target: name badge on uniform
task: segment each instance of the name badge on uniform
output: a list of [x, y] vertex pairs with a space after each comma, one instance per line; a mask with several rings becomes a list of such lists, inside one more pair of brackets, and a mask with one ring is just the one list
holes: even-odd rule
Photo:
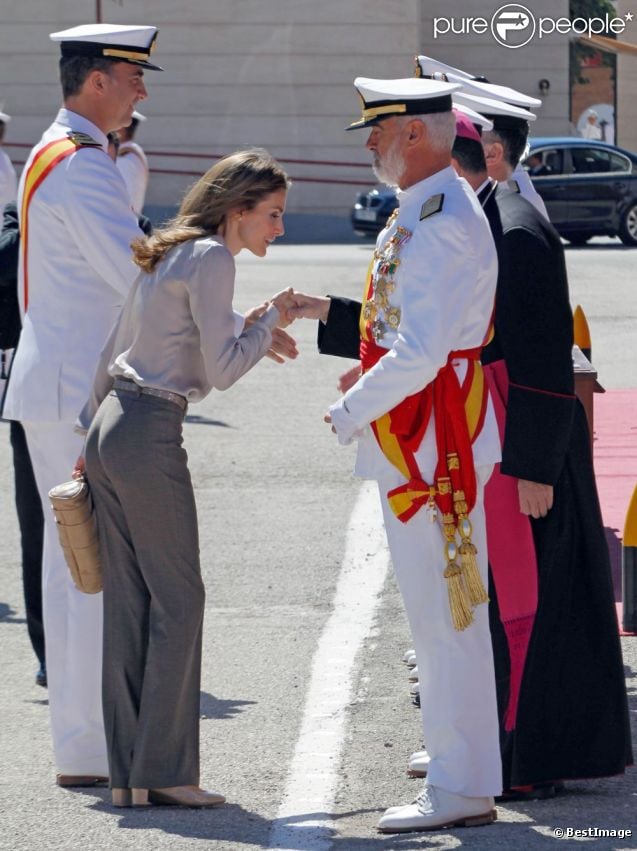
[[443, 207], [444, 198], [444, 194], [437, 194], [428, 199], [421, 207], [420, 220], [421, 221], [441, 211]]

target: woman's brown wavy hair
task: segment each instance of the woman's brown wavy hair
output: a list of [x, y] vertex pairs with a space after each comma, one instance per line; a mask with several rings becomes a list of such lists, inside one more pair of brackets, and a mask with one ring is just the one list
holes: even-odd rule
[[216, 234], [230, 211], [252, 209], [268, 195], [282, 189], [287, 190], [290, 185], [289, 178], [273, 157], [264, 149], [255, 148], [236, 152], [218, 161], [193, 185], [186, 195], [176, 216], [163, 228], [156, 231], [150, 236], [137, 239], [132, 244], [134, 262], [145, 272], [151, 272], [171, 248], [186, 241]]

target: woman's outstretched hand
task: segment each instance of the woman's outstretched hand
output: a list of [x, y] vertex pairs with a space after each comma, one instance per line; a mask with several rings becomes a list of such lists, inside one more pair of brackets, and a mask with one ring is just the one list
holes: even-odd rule
[[285, 331], [281, 328], [275, 327], [272, 332], [272, 343], [270, 348], [266, 353], [266, 357], [280, 364], [284, 363], [286, 359], [296, 359], [298, 355], [298, 351], [296, 341]]
[[[272, 340], [270, 349], [266, 353], [266, 357], [277, 363], [281, 364], [285, 363], [285, 359], [295, 359], [298, 355], [298, 349], [295, 339], [280, 327], [275, 327], [272, 331]], [[250, 309], [245, 315], [245, 328], [251, 325], [263, 315], [269, 306], [269, 301]]]

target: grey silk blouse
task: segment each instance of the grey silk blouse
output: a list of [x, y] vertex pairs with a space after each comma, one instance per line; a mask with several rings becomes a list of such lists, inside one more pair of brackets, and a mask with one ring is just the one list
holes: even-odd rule
[[200, 401], [214, 388], [226, 390], [263, 357], [271, 343], [271, 332], [279, 318], [279, 311], [272, 304], [261, 318], [235, 337], [236, 321], [232, 306], [235, 274], [234, 258], [219, 235], [187, 241], [171, 250], [152, 273], [141, 273], [136, 279], [102, 352], [95, 376], [91, 396], [78, 418], [78, 432], [87, 429], [101, 402], [110, 391], [115, 377], [129, 378], [139, 385], [172, 391], [192, 402]]

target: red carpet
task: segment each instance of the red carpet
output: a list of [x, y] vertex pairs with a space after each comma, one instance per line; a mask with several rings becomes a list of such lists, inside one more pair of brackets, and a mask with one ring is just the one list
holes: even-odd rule
[[618, 615], [621, 623], [621, 546], [627, 509], [637, 481], [637, 390], [610, 390], [603, 394], [594, 394], [594, 456], [597, 484], [610, 553], [615, 596], [618, 606]]

